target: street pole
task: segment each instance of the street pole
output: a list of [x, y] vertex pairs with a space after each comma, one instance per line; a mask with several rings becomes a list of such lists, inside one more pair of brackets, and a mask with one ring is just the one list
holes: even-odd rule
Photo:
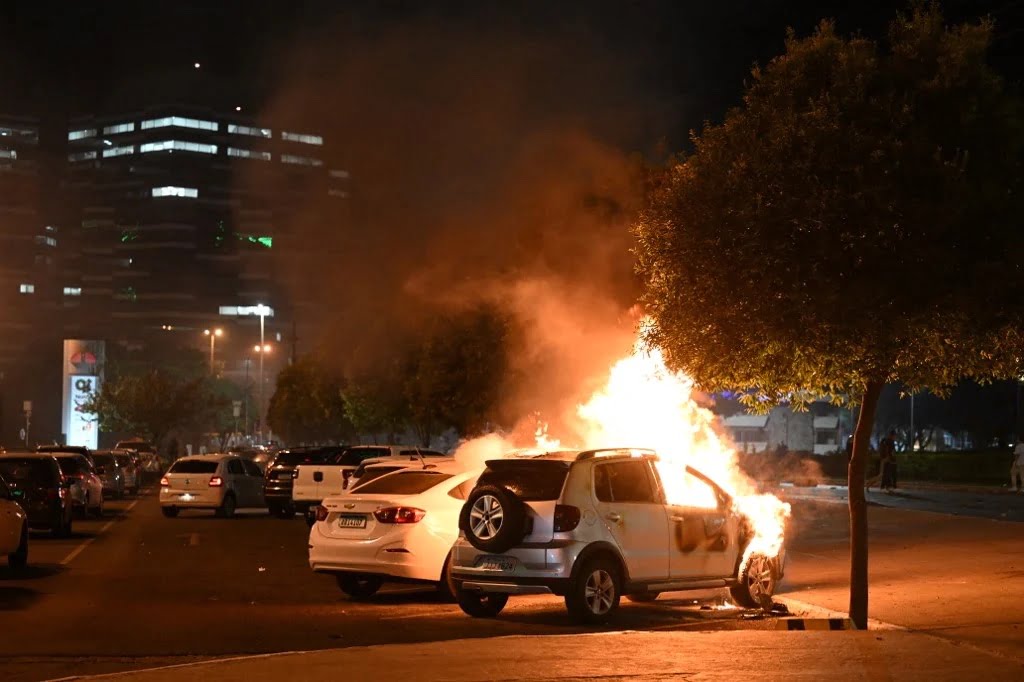
[[914, 393], [910, 393], [910, 442], [909, 449], [912, 454], [914, 451], [915, 434], [914, 427]]
[[265, 341], [265, 320], [266, 308], [260, 303], [257, 308], [260, 319], [260, 355], [259, 378], [259, 407], [260, 411], [259, 416], [259, 429], [260, 443], [263, 443], [265, 413], [264, 406], [264, 369]]
[[251, 358], [247, 357], [245, 360], [245, 384], [244, 407], [244, 428], [247, 441], [250, 435], [249, 422], [249, 404], [251, 400], [251, 388], [249, 378], [249, 370], [251, 363]]
[[210, 341], [209, 356], [209, 370], [211, 375], [215, 375], [215, 341], [217, 337], [223, 335], [223, 331], [220, 327], [215, 329], [204, 329], [204, 335], [209, 336]]

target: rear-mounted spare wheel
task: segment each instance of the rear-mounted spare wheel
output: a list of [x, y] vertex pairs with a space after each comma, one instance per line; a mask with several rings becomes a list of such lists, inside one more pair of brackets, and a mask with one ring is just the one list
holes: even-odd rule
[[476, 488], [470, 495], [460, 513], [459, 526], [472, 546], [481, 551], [492, 553], [502, 553], [513, 547], [521, 541], [525, 535], [526, 510], [524, 503], [509, 490], [500, 486], [484, 485]]

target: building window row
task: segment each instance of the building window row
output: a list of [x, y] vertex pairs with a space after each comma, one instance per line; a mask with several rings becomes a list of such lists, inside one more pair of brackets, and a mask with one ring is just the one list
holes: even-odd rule
[[38, 144], [38, 130], [31, 128], [27, 128], [12, 126], [0, 126], [0, 137], [18, 138], [18, 142], [24, 142], [34, 144]]
[[80, 152], [72, 153], [68, 155], [68, 160], [72, 162], [82, 161], [87, 160], [92, 160], [97, 158], [97, 153], [94, 151], [88, 151], [84, 152]]
[[63, 294], [66, 296], [80, 296], [82, 291], [81, 287], [63, 287]]
[[267, 138], [272, 138], [272, 133], [271, 129], [238, 125], [234, 124], [228, 124], [228, 134], [236, 134]]
[[195, 188], [172, 186], [165, 186], [152, 188], [152, 197], [166, 197], [170, 196], [175, 197], [198, 198], [198, 190]]
[[271, 160], [271, 155], [269, 152], [261, 151], [255, 151], [246, 149], [231, 147], [227, 147], [227, 155], [233, 157], [258, 159], [267, 161]]
[[132, 144], [127, 146], [115, 147], [108, 148], [103, 150], [102, 155], [103, 158], [134, 154], [136, 150]]
[[314, 166], [323, 166], [323, 161], [314, 158], [285, 154], [281, 154], [281, 161], [284, 163]]
[[155, 142], [141, 144], [139, 149], [140, 153], [144, 153], [176, 150], [210, 154], [216, 154], [218, 149], [216, 145], [174, 140], [166, 140]]
[[102, 132], [106, 135], [118, 134], [123, 133], [135, 131], [135, 122], [128, 122], [104, 127]]
[[81, 129], [79, 130], [73, 130], [68, 132], [68, 140], [73, 141], [91, 137], [95, 137], [97, 132], [96, 129]]
[[17, 154], [16, 150], [0, 149], [0, 159], [6, 158], [7, 159], [17, 159]]
[[57, 247], [57, 241], [55, 238], [43, 235], [38, 235], [35, 237], [35, 241], [37, 244], [52, 247]]
[[323, 145], [323, 140], [322, 136], [295, 133], [284, 131], [281, 134], [283, 140], [297, 142], [314, 145]]
[[141, 129], [151, 129], [165, 127], [177, 127], [202, 130], [215, 131], [219, 130], [216, 122], [199, 119], [175, 116], [170, 116], [142, 121], [140, 125]]
[[21, 283], [19, 286], [19, 292], [22, 294], [34, 294], [35, 290], [34, 284], [28, 283]]

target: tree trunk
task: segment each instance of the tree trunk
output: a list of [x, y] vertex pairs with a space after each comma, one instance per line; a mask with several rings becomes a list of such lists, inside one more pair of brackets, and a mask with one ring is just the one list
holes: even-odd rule
[[868, 546], [867, 507], [865, 493], [865, 479], [871, 435], [877, 406], [883, 383], [872, 381], [866, 385], [862, 398], [854, 438], [853, 449], [848, 470], [848, 493], [850, 516], [850, 539], [851, 559], [849, 615], [858, 629], [867, 629], [868, 607]]

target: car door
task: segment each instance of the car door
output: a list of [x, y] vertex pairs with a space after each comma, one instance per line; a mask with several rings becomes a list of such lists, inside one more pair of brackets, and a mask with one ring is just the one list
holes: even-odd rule
[[683, 504], [672, 504], [668, 506], [670, 526], [670, 570], [673, 578], [725, 577], [734, 574], [738, 557], [738, 523], [728, 506], [725, 496], [711, 482], [683, 466], [680, 471], [680, 478], [672, 483], [673, 496]]
[[18, 547], [20, 543], [20, 534], [24, 514], [20, 506], [13, 500], [11, 492], [4, 480], [0, 477], [0, 555], [13, 553]]
[[246, 479], [247, 483], [250, 487], [251, 501], [251, 506], [256, 507], [260, 507], [264, 506], [263, 486], [263, 472], [254, 462], [248, 459], [242, 459], [241, 462], [246, 473]]
[[665, 580], [669, 575], [668, 540], [668, 515], [649, 462], [643, 458], [597, 463], [594, 467], [594, 487], [595, 505], [600, 519], [617, 544], [632, 580]]
[[253, 502], [254, 496], [251, 487], [249, 479], [240, 460], [236, 458], [231, 458], [226, 461], [225, 471], [230, 480], [230, 488], [235, 492], [236, 498], [236, 503], [238, 507], [248, 507], [255, 506]]

